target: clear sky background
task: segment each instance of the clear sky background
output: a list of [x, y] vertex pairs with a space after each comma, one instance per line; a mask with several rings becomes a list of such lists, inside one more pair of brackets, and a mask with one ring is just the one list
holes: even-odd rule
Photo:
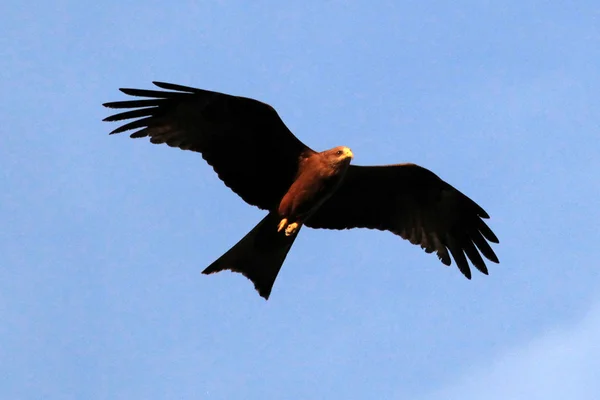
[[[542, 399], [600, 399], [600, 210], [600, 7], [597, 1], [326, 1], [279, 2], [269, 1], [62, 1], [4, 1], [0, 7], [0, 394], [2, 399]], [[278, 277], [270, 300], [265, 302], [243, 276], [227, 272], [205, 277], [199, 273], [263, 218], [224, 186], [198, 154], [149, 144], [148, 140], [106, 135], [117, 125], [100, 122], [109, 112], [100, 103], [124, 99], [118, 87], [150, 88], [155, 79], [257, 98], [274, 105], [290, 129], [315, 150], [346, 144], [355, 152], [355, 164], [414, 162], [429, 168], [481, 204], [491, 215], [490, 225], [502, 241], [495, 248], [502, 262], [486, 277], [476, 272], [472, 281], [393, 234], [360, 230], [342, 232], [303, 230]]]

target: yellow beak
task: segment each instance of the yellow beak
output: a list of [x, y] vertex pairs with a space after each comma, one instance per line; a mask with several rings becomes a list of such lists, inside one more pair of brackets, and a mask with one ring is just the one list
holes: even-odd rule
[[348, 148], [346, 148], [348, 147], [344, 148], [344, 156], [348, 158], [353, 159], [353, 155], [352, 151]]

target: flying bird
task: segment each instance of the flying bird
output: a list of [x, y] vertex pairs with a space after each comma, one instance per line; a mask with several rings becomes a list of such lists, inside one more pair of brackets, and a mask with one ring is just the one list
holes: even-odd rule
[[483, 220], [490, 217], [479, 205], [429, 170], [411, 163], [376, 166], [352, 166], [353, 152], [344, 146], [318, 152], [305, 145], [288, 129], [273, 107], [257, 100], [163, 82], [152, 82], [163, 90], [119, 89], [126, 95], [146, 98], [104, 103], [106, 107], [124, 110], [103, 120], [108, 121], [134, 120], [112, 130], [111, 135], [132, 130], [131, 138], [149, 137], [150, 142], [200, 153], [224, 183], [247, 203], [267, 211], [267, 215], [234, 246], [204, 270], [204, 275], [226, 270], [239, 272], [252, 281], [261, 297], [268, 299], [279, 271], [302, 226], [319, 229], [336, 229], [365, 228], [389, 231], [421, 247], [428, 253], [435, 252], [443, 264], [450, 265], [452, 257], [465, 278], [471, 279], [470, 263], [487, 276], [488, 270], [482, 256], [495, 263], [499, 260], [488, 242], [499, 243], [498, 238]]

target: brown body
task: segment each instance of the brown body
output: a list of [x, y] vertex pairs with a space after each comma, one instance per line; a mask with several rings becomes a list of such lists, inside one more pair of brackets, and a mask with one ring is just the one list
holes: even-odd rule
[[341, 146], [321, 153], [311, 154], [301, 157], [297, 176], [279, 204], [278, 213], [282, 220], [278, 230], [279, 231], [292, 225], [285, 231], [288, 236], [296, 229], [331, 196], [342, 181], [353, 155], [347, 147]]
[[267, 216], [227, 252], [202, 272], [208, 274], [227, 269], [242, 273], [252, 281], [262, 297], [268, 298], [277, 274], [302, 226], [327, 229], [369, 228], [389, 231], [421, 247], [428, 253], [435, 252], [444, 265], [451, 265], [451, 258], [467, 278], [472, 278], [469, 263], [486, 275], [488, 271], [482, 256], [496, 263], [498, 259], [488, 242], [498, 243], [498, 239], [483, 220], [490, 217], [480, 206], [430, 171], [413, 164], [401, 164], [378, 166], [350, 166], [353, 155], [347, 147], [339, 147], [319, 153], [309, 148], [290, 132], [272, 107], [257, 100], [155, 81], [157, 86], [168, 91], [121, 89], [124, 93], [146, 99], [105, 103], [106, 107], [129, 110], [107, 117], [106, 121], [134, 120], [112, 131], [116, 133], [132, 130], [131, 138], [149, 137], [152, 143], [165, 143], [170, 146], [201, 153], [225, 184], [249, 204], [268, 211]]

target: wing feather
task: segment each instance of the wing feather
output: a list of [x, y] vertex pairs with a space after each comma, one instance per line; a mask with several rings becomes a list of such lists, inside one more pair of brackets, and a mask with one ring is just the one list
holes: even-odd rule
[[111, 134], [133, 131], [131, 138], [149, 137], [151, 143], [159, 144], [164, 143], [170, 146], [202, 153], [203, 158], [212, 166], [222, 181], [248, 203], [263, 209], [274, 209], [295, 178], [300, 158], [314, 152], [292, 134], [271, 106], [252, 99], [162, 82], [153, 82], [156, 86], [167, 91], [124, 88], [119, 90], [128, 95], [148, 98], [104, 103], [107, 108], [127, 110], [107, 117], [104, 121], [117, 121], [134, 120], [114, 129]]
[[342, 183], [336, 192], [306, 221], [306, 225], [313, 228], [336, 229], [367, 228], [391, 231], [412, 243], [420, 246], [428, 253], [435, 252], [443, 264], [450, 265], [452, 257], [458, 268], [468, 279], [472, 278], [469, 263], [486, 275], [489, 271], [481, 255], [495, 263], [500, 262], [488, 242], [498, 243], [498, 238], [482, 219], [489, 218], [488, 213], [472, 200], [428, 170], [413, 164], [397, 164], [399, 165], [365, 167], [359, 166], [350, 166]]

